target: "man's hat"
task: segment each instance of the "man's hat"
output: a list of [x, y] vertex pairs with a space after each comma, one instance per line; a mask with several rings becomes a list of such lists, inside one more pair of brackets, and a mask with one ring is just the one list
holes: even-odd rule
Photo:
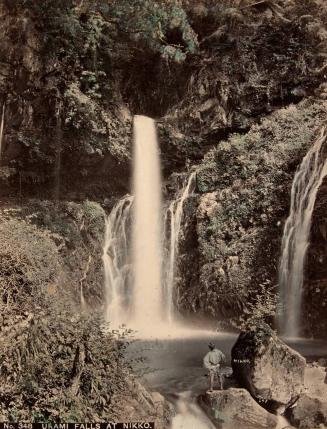
[[212, 342], [211, 341], [208, 345], [208, 347], [213, 348], [215, 348], [215, 344]]

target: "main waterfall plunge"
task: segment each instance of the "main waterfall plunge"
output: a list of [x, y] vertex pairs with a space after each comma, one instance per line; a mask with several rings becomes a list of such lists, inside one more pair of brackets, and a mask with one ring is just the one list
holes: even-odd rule
[[134, 325], [143, 330], [152, 325], [158, 325], [162, 320], [161, 254], [161, 240], [162, 236], [161, 213], [161, 178], [158, 145], [154, 120], [137, 115], [134, 120], [134, 174], [133, 178], [134, 192], [133, 246], [134, 287], [133, 292], [133, 318]]
[[280, 294], [283, 307], [283, 312], [279, 322], [281, 333], [286, 336], [291, 337], [295, 337], [299, 336], [301, 328], [300, 320], [301, 312], [305, 260], [308, 247], [312, 216], [318, 190], [324, 179], [327, 174], [327, 161], [321, 154], [323, 145], [326, 140], [325, 129], [312, 146], [304, 158], [294, 177], [291, 194], [290, 214], [285, 224], [282, 242], [281, 257], [279, 275]]
[[112, 328], [117, 328], [123, 324], [127, 324], [132, 328], [142, 332], [157, 331], [163, 328], [165, 323], [172, 323], [175, 319], [174, 290], [176, 271], [176, 262], [178, 257], [180, 232], [183, 218], [183, 209], [184, 203], [193, 190], [195, 174], [191, 174], [181, 190], [165, 211], [162, 207], [160, 163], [155, 124], [152, 119], [137, 115], [134, 119], [134, 156], [133, 189], [134, 196], [126, 196], [117, 203], [106, 220], [106, 230], [103, 257], [105, 274], [106, 318]]

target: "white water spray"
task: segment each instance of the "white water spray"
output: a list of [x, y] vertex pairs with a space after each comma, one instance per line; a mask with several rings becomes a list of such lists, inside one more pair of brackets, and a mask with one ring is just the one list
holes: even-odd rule
[[103, 251], [103, 259], [105, 279], [106, 321], [110, 323], [110, 327], [114, 328], [118, 328], [123, 324], [127, 322], [128, 294], [128, 290], [130, 283], [130, 270], [129, 239], [129, 233], [131, 218], [131, 208], [133, 200], [132, 196], [126, 196], [117, 203], [106, 220], [105, 241]]
[[190, 392], [184, 392], [179, 394], [179, 398], [177, 402], [177, 412], [176, 416], [172, 420], [172, 424], [171, 429], [192, 429], [190, 428], [199, 429], [216, 429], [209, 419], [201, 409], [196, 403]]
[[175, 200], [170, 203], [165, 216], [165, 226], [168, 222], [170, 231], [168, 238], [169, 241], [168, 246], [168, 256], [165, 271], [165, 282], [166, 320], [171, 324], [174, 320], [175, 312], [173, 298], [173, 294], [175, 282], [176, 268], [176, 262], [178, 258], [179, 248], [179, 242], [183, 216], [184, 203], [193, 191], [194, 189], [196, 173], [194, 172], [189, 177], [186, 183]]
[[158, 145], [155, 123], [152, 119], [142, 116], [134, 116], [134, 172], [133, 177], [134, 199], [133, 211], [134, 215], [133, 222], [133, 263], [134, 279], [133, 302], [133, 325], [143, 331], [159, 325], [163, 322], [162, 302], [161, 267], [162, 256], [161, 251], [162, 247], [161, 194], [161, 178]]
[[2, 157], [2, 150], [3, 136], [4, 132], [5, 114], [5, 102], [3, 105], [1, 118], [0, 131], [0, 160]]
[[323, 129], [320, 136], [312, 146], [304, 158], [294, 177], [291, 193], [291, 197], [290, 214], [285, 224], [282, 242], [280, 267], [279, 272], [279, 283], [283, 307], [284, 307], [280, 322], [281, 333], [290, 337], [297, 337], [300, 333], [300, 322], [304, 269], [305, 260], [308, 247], [312, 216], [318, 190], [323, 180], [327, 174], [327, 160], [323, 159], [321, 152], [323, 144], [326, 140], [325, 130]]

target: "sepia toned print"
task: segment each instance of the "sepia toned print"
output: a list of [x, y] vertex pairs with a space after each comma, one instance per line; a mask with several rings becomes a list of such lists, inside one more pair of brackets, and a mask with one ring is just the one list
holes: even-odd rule
[[327, 2], [317, 0], [0, 0], [0, 364], [0, 429], [320, 429], [327, 428], [327, 58]]

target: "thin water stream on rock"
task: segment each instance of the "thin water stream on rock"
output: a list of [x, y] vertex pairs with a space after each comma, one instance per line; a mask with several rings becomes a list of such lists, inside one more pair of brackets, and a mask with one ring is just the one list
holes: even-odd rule
[[0, 128], [0, 160], [2, 157], [2, 150], [3, 136], [4, 132], [5, 116], [5, 111], [6, 107], [4, 102], [2, 109], [1, 121]]
[[178, 396], [178, 400], [176, 402], [176, 415], [172, 421], [171, 429], [188, 429], [192, 428], [201, 429], [215, 429], [215, 426], [213, 424], [197, 404], [193, 398], [191, 392], [183, 392]]
[[106, 220], [105, 239], [102, 258], [104, 266], [105, 304], [106, 316], [106, 320], [110, 322], [112, 328], [117, 329], [121, 325], [128, 322], [127, 317], [127, 313], [130, 303], [127, 301], [128, 297], [127, 293], [131, 280], [131, 276], [129, 248], [129, 242], [131, 215], [131, 208], [134, 197], [128, 196], [124, 196], [115, 206]]
[[169, 323], [173, 323], [175, 318], [174, 293], [176, 270], [176, 265], [179, 254], [179, 240], [181, 231], [184, 205], [185, 202], [193, 191], [195, 186], [196, 173], [192, 172], [185, 182], [183, 187], [179, 192], [176, 199], [171, 202], [165, 214], [165, 227], [169, 226], [169, 234], [165, 234], [168, 238], [168, 256], [165, 268], [165, 290], [166, 312], [166, 319]]

